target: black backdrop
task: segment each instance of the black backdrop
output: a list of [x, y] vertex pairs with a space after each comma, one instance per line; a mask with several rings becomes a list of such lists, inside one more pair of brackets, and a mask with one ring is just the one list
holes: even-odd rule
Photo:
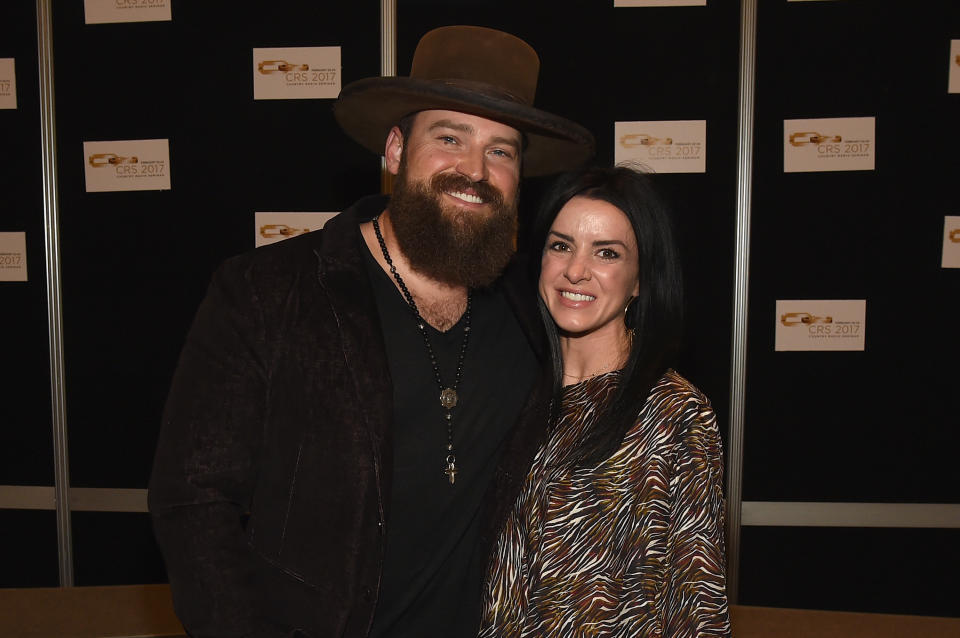
[[[945, 94], [948, 40], [960, 37], [960, 15], [949, 3], [760, 2], [758, 49], [744, 499], [762, 501], [957, 502], [957, 484], [941, 451], [956, 448], [957, 343], [947, 334], [958, 313], [957, 271], [939, 269], [943, 216], [955, 213], [957, 96]], [[342, 82], [379, 74], [379, 1], [277, 3], [173, 0], [173, 22], [84, 25], [82, 2], [56, 2], [53, 10], [67, 415], [73, 487], [145, 488], [166, 388], [186, 329], [213, 269], [223, 258], [250, 248], [254, 210], [333, 211], [379, 188], [379, 161], [341, 134], [331, 116], [329, 100], [252, 100], [251, 49], [255, 47], [342, 46]], [[599, 163], [612, 163], [616, 120], [707, 120], [707, 171], [702, 174], [665, 174], [656, 178], [676, 209], [688, 289], [687, 345], [680, 370], [712, 398], [722, 423], [728, 422], [735, 218], [739, 2], [711, 0], [706, 8], [614, 9], [611, 1], [535, 2], [398, 0], [398, 73], [406, 74], [419, 35], [437, 25], [468, 23], [505, 29], [529, 41], [543, 61], [537, 104], [581, 122], [597, 135]], [[26, 0], [0, 6], [0, 57], [16, 57], [19, 109], [0, 112], [0, 131], [8, 148], [0, 176], [6, 197], [0, 231], [27, 231], [30, 282], [0, 285], [7, 366], [1, 366], [0, 485], [51, 485], [52, 466], [34, 6]], [[957, 530], [921, 530], [747, 527], [742, 533], [741, 603], [958, 615], [947, 575], [958, 568]], [[80, 585], [161, 582], [166, 578], [144, 513], [73, 512], [76, 582]], [[877, 170], [870, 172], [783, 174], [783, 118], [877, 116]], [[773, 353], [774, 300], [804, 298], [868, 299], [866, 353]], [[82, 141], [169, 138], [172, 191], [84, 193]], [[0, 522], [13, 541], [4, 544], [0, 586], [56, 585], [56, 533], [51, 511], [0, 510]], [[527, 222], [546, 179], [524, 183], [522, 222]]]
[[[0, 327], [3, 333], [0, 363], [0, 485], [52, 485], [54, 481], [46, 291], [44, 260], [44, 232], [40, 134], [39, 87], [34, 3], [21, 1], [0, 4], [0, 57], [16, 59], [17, 110], [0, 110], [0, 142], [4, 150], [0, 175], [0, 232], [26, 232], [28, 282], [0, 282]], [[58, 559], [55, 515], [52, 511], [0, 510], [0, 529], [5, 530], [5, 548], [0, 551], [0, 586], [56, 585]]]
[[[960, 269], [940, 269], [944, 216], [958, 214], [958, 95], [947, 94], [950, 39], [960, 38], [959, 3], [838, 2], [759, 2], [755, 156], [743, 493], [745, 501], [786, 501], [896, 503], [960, 503], [960, 485], [948, 451], [960, 447], [960, 419], [955, 407], [960, 391], [960, 344], [955, 336], [960, 306]], [[960, 529], [950, 529], [744, 527], [741, 543], [741, 601], [764, 605], [866, 610], [960, 616], [960, 603], [946, 578], [960, 567]], [[783, 119], [875, 116], [876, 120], [876, 167], [874, 171], [783, 173]], [[864, 352], [773, 352], [776, 299], [866, 299], [866, 344]]]

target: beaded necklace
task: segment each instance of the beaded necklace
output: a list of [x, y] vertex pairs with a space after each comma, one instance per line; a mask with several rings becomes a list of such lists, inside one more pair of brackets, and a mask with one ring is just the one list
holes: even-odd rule
[[440, 394], [440, 403], [444, 410], [447, 435], [447, 445], [446, 468], [444, 472], [453, 486], [457, 470], [453, 444], [453, 431], [452, 408], [456, 406], [458, 401], [457, 389], [461, 380], [464, 361], [470, 334], [472, 293], [468, 288], [466, 308], [464, 315], [464, 333], [457, 364], [454, 382], [451, 387], [445, 387], [441, 377], [439, 366], [428, 335], [426, 322], [421, 315], [414, 299], [392, 261], [379, 225], [379, 215], [373, 219], [373, 225], [382, 253], [391, 273], [394, 278], [414, 316], [425, 344]]

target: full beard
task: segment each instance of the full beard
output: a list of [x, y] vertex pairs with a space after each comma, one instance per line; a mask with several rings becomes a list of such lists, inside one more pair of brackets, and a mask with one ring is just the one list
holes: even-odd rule
[[[484, 182], [473, 182], [459, 174], [438, 174], [428, 182], [409, 182], [401, 165], [389, 205], [390, 219], [399, 246], [413, 270], [444, 284], [472, 288], [488, 286], [500, 275], [514, 253], [517, 230], [517, 200], [507, 203], [499, 190]], [[490, 210], [485, 212], [471, 212], [443, 205], [443, 191], [464, 191], [470, 188], [489, 205]]]

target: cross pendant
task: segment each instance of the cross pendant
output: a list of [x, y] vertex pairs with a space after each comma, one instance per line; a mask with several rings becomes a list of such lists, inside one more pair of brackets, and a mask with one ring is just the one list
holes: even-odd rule
[[450, 484], [454, 484], [457, 471], [454, 461], [449, 461], [447, 467], [445, 471], [449, 479]]

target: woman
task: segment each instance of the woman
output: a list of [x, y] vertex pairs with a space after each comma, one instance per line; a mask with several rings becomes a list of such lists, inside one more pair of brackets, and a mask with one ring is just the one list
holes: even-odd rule
[[547, 196], [534, 231], [543, 246], [539, 284], [541, 309], [553, 350], [555, 393], [547, 439], [540, 449], [493, 552], [484, 595], [483, 638], [531, 636], [682, 637], [731, 635], [725, 591], [721, 446], [715, 417], [707, 397], [669, 367], [677, 351], [682, 304], [680, 269], [667, 213], [646, 175], [625, 167], [588, 169], [563, 177]]

